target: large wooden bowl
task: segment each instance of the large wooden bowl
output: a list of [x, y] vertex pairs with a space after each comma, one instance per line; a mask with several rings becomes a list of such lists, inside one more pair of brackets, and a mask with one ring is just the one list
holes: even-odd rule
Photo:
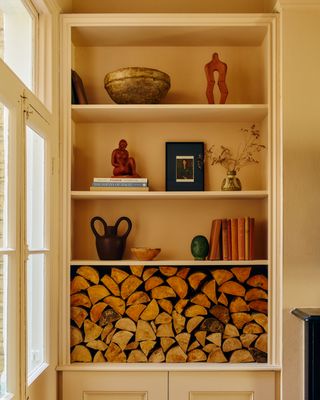
[[159, 248], [154, 248], [138, 247], [134, 247], [136, 248], [131, 248], [131, 251], [135, 258], [140, 261], [150, 261], [153, 259], [160, 253], [161, 249]]
[[170, 87], [170, 79], [169, 75], [161, 71], [155, 69], [139, 67], [130, 67], [126, 68], [122, 68], [107, 74], [104, 81], [105, 88], [113, 101], [118, 104], [155, 104], [160, 102], [166, 95]]

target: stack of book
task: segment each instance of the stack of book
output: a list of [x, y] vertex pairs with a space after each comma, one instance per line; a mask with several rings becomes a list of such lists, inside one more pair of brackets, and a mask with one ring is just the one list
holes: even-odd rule
[[149, 191], [148, 182], [148, 178], [125, 178], [117, 177], [115, 178], [94, 178], [94, 179], [90, 188], [91, 191]]
[[241, 218], [223, 219], [216, 219], [212, 221], [212, 225], [210, 239], [210, 248], [208, 258], [210, 260], [254, 260], [254, 227], [255, 219], [250, 217], [239, 217]]

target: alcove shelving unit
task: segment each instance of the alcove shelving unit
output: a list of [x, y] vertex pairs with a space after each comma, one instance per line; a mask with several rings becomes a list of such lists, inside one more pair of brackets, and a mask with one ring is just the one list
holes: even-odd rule
[[[62, 305], [60, 366], [67, 388], [71, 385], [71, 371], [140, 371], [145, 368], [140, 365], [111, 365], [107, 363], [97, 366], [90, 364], [75, 365], [70, 362], [69, 332], [70, 326], [70, 270], [78, 266], [91, 266], [95, 268], [139, 266], [187, 266], [192, 269], [217, 267], [228, 268], [245, 266], [267, 269], [269, 288], [268, 307], [269, 317], [268, 360], [265, 364], [209, 365], [188, 366], [194, 370], [215, 371], [268, 371], [266, 381], [275, 383], [273, 372], [280, 369], [280, 343], [281, 321], [279, 308], [281, 296], [281, 209], [280, 205], [281, 167], [277, 78], [277, 17], [272, 14], [229, 15], [211, 14], [65, 14], [61, 18], [62, 28], [61, 44], [62, 54], [62, 133], [63, 209], [62, 253], [63, 299]], [[242, 141], [241, 128], [248, 128], [253, 124], [261, 131], [261, 141], [267, 148], [259, 154], [259, 163], [244, 168], [239, 175], [244, 190], [237, 192], [223, 192], [220, 188], [225, 172], [221, 166], [211, 166], [205, 161], [205, 190], [200, 192], [165, 192], [165, 142], [204, 141], [205, 147], [225, 145], [236, 149]], [[190, 251], [190, 240], [199, 233], [209, 237], [212, 219], [235, 218], [249, 215], [255, 218], [255, 259], [251, 261], [193, 261]], [[106, 73], [127, 66], [145, 66], [167, 72], [171, 78], [171, 88], [162, 104], [150, 105], [115, 105], [105, 91], [103, 81]], [[149, 180], [150, 192], [89, 192], [93, 177], [108, 177], [112, 175], [111, 152], [122, 138], [127, 140], [129, 154], [135, 158], [138, 173]], [[97, 215], [101, 216], [112, 226], [120, 216], [128, 216], [133, 222], [123, 261], [100, 261], [96, 253], [94, 237], [90, 229], [90, 219]], [[227, 81], [229, 92], [226, 104], [208, 105], [205, 97], [206, 83], [204, 65], [210, 61], [213, 52], [218, 52], [220, 58], [228, 64]], [[71, 73], [71, 69], [76, 70], [84, 84], [89, 104], [71, 105]], [[133, 261], [129, 249], [136, 246], [161, 247], [161, 252], [156, 260], [148, 262]], [[152, 365], [152, 371], [189, 370], [186, 366], [165, 364]], [[71, 395], [66, 387], [64, 396]], [[215, 98], [220, 97], [215, 88]]]

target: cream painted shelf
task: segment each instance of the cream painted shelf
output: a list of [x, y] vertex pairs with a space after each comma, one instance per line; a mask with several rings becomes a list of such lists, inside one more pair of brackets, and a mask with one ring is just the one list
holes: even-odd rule
[[71, 191], [71, 198], [74, 200], [82, 200], [113, 199], [135, 199], [148, 200], [152, 199], [169, 200], [187, 200], [192, 199], [196, 200], [233, 199], [265, 199], [269, 196], [267, 191], [242, 191], [236, 192], [214, 191], [192, 192], [187, 192], [183, 191], [179, 192], [161, 191], [152, 191], [140, 192], [130, 191], [126, 192], [108, 191], [104, 192], [102, 191]]
[[247, 265], [254, 266], [268, 265], [270, 261], [266, 260], [249, 260], [225, 261], [221, 260], [213, 261], [206, 261], [184, 260], [163, 260], [143, 261], [139, 261], [131, 259], [126, 260], [98, 260], [72, 260], [70, 263], [71, 267], [72, 265], [81, 266], [79, 265], [101, 266], [126, 266], [131, 265], [156, 266], [167, 265], [174, 266], [172, 265], [183, 266], [199, 267], [220, 266], [249, 266]]
[[204, 123], [209, 122], [260, 122], [268, 115], [268, 106], [265, 104], [226, 104], [222, 105], [218, 104], [214, 105], [198, 104], [193, 105], [187, 104], [171, 104], [149, 105], [137, 105], [91, 104], [87, 105], [72, 105], [72, 118], [75, 123], [99, 123], [106, 122], [110, 123], [121, 122], [141, 122], [145, 123], [158, 122], [200, 122]]

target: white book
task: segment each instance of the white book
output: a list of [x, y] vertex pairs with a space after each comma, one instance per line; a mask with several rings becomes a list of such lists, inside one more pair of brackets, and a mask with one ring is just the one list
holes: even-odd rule
[[99, 183], [108, 182], [141, 182], [146, 183], [148, 180], [148, 178], [123, 178], [119, 177], [113, 178], [104, 178], [94, 177], [93, 182], [101, 182]]

